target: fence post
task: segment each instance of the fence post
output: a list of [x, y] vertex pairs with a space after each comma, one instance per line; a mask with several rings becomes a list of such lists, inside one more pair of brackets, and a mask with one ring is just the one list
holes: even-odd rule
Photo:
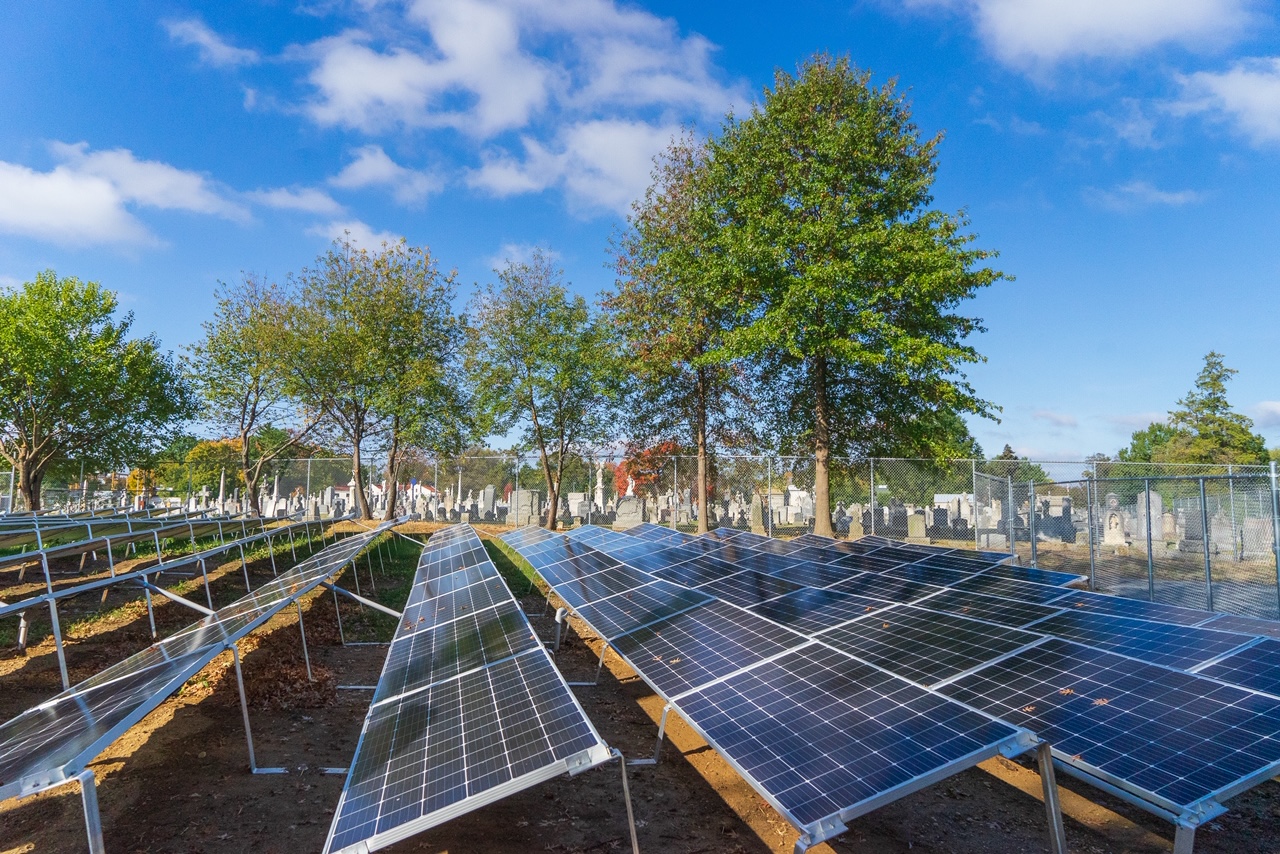
[[1154, 589], [1155, 585], [1154, 572], [1153, 543], [1151, 504], [1151, 487], [1150, 478], [1144, 479], [1146, 515], [1146, 540], [1149, 588], [1149, 601], [1154, 601]]
[[978, 487], [976, 465], [976, 459], [971, 459], [972, 487], [972, 516], [975, 541], [975, 550], [980, 550], [981, 548], [978, 518], [979, 507], [977, 497], [977, 491]]
[[772, 458], [770, 454], [767, 457], [767, 490], [765, 498], [765, 505], [762, 509], [766, 516], [767, 527], [766, 529], [769, 537], [773, 537], [773, 528], [771, 502], [772, 486]]
[[305, 495], [309, 501], [311, 493], [310, 487], [311, 481], [311, 468], [312, 462], [310, 457], [307, 460]]
[[11, 513], [14, 512], [15, 483], [16, 481], [16, 467], [11, 467], [8, 495], [8, 505], [7, 512]]
[[678, 480], [678, 456], [673, 456], [673, 487], [672, 491], [673, 495], [673, 505], [670, 509], [671, 515], [671, 524], [670, 526], [673, 531], [678, 530], [677, 525], [677, 521], [678, 509], [680, 505], [679, 501]]
[[1092, 471], [1086, 480], [1087, 514], [1089, 561], [1089, 588], [1092, 592], [1096, 589], [1095, 529], [1094, 510], [1094, 492]]
[[1202, 538], [1205, 572], [1208, 610], [1213, 611], [1214, 607], [1211, 567], [1209, 519], [1207, 511], [1207, 505], [1205, 477], [1201, 476], [1199, 480], [1199, 492], [1202, 521]]
[[871, 519], [871, 534], [876, 535], [876, 522], [878, 514], [877, 509], [877, 503], [874, 458], [870, 458], [870, 497]]
[[1034, 479], [1028, 481], [1029, 511], [1028, 524], [1029, 528], [1030, 544], [1030, 559], [1032, 567], [1038, 567], [1037, 538], [1035, 522], [1036, 514], [1036, 507], [1035, 484]]
[[1277, 471], [1276, 461], [1270, 461], [1270, 475], [1273, 517], [1273, 550], [1275, 557], [1277, 580], [1278, 607], [1280, 607], [1280, 490], [1278, 490]]
[[1233, 464], [1228, 464], [1229, 509], [1231, 517], [1232, 539], [1232, 561], [1240, 561], [1243, 557], [1243, 547], [1242, 538], [1237, 528], [1234, 498], [1234, 483]]
[[1014, 503], [1013, 485], [1012, 476], [1008, 474], [1007, 479], [1006, 506], [1003, 513], [1006, 525], [1006, 535], [1009, 551], [1013, 554], [1016, 566], [1018, 560], [1015, 536], [1015, 526], [1014, 522], [1016, 517]]

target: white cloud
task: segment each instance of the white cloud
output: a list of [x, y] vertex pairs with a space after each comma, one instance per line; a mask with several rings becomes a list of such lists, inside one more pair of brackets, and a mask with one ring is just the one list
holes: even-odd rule
[[356, 189], [372, 187], [382, 187], [390, 189], [395, 199], [402, 203], [420, 202], [433, 192], [438, 192], [442, 187], [441, 182], [430, 175], [404, 167], [395, 163], [379, 145], [369, 145], [354, 151], [355, 159], [337, 175], [328, 180], [331, 185], [345, 189]]
[[1108, 416], [1104, 420], [1116, 427], [1131, 431], [1144, 429], [1153, 423], [1166, 423], [1168, 419], [1168, 412], [1141, 412]]
[[1206, 112], [1231, 122], [1237, 131], [1257, 145], [1280, 142], [1280, 57], [1241, 60], [1226, 72], [1198, 72], [1181, 78], [1185, 98], [1171, 108], [1176, 113]]
[[344, 210], [343, 206], [322, 190], [310, 187], [301, 187], [297, 188], [279, 188], [255, 191], [247, 194], [254, 201], [271, 208], [319, 214], [338, 214]]
[[306, 233], [332, 240], [344, 237], [358, 247], [372, 250], [380, 248], [383, 243], [391, 244], [400, 240], [402, 236], [386, 231], [375, 231], [372, 227], [360, 220], [334, 221], [308, 229]]
[[579, 123], [565, 129], [555, 144], [555, 151], [530, 138], [524, 139], [525, 155], [521, 161], [504, 154], [492, 155], [482, 167], [471, 174], [469, 184], [501, 196], [562, 186], [574, 206], [584, 210], [602, 209], [624, 214], [628, 212], [631, 202], [642, 195], [648, 183], [653, 158], [680, 129], [674, 126], [651, 125], [644, 122], [619, 120], [598, 120]]
[[[676, 109], [699, 116], [720, 116], [742, 94], [720, 83], [712, 60], [713, 46], [701, 36], [682, 37], [674, 23], [638, 9], [623, 9], [611, 0], [415, 0], [402, 18], [378, 7], [370, 11], [369, 28], [351, 30], [291, 51], [293, 55], [312, 64], [308, 79], [316, 93], [306, 109], [316, 122], [375, 132], [390, 126], [451, 127], [481, 139], [525, 126], [543, 113]], [[375, 39], [374, 31], [395, 33], [394, 39]]]
[[1110, 190], [1088, 188], [1083, 192], [1086, 200], [1098, 206], [1119, 211], [1156, 205], [1178, 207], [1200, 201], [1205, 197], [1200, 191], [1188, 190], [1165, 191], [1146, 181], [1135, 180]]
[[1256, 416], [1255, 421], [1257, 426], [1263, 428], [1276, 428], [1280, 427], [1280, 401], [1262, 401], [1255, 406], [1254, 409]]
[[1049, 65], [1074, 58], [1130, 56], [1170, 42], [1194, 48], [1222, 45], [1246, 30], [1253, 17], [1254, 0], [907, 0], [908, 7], [954, 9], [972, 17], [984, 43], [1001, 61], [1020, 68]]
[[133, 206], [207, 214], [238, 221], [247, 220], [248, 211], [223, 197], [206, 177], [159, 162], [139, 160], [129, 150], [90, 151], [86, 143], [69, 144], [57, 142], [50, 145], [51, 154], [61, 163], [46, 173], [22, 165], [0, 161], [0, 231], [68, 245], [85, 245], [119, 243], [152, 244], [159, 242], [131, 212]]
[[179, 210], [215, 215], [234, 220], [248, 219], [247, 211], [222, 196], [207, 178], [195, 172], [185, 171], [158, 161], [139, 160], [127, 149], [90, 151], [87, 142], [71, 144], [56, 142], [49, 145], [54, 156], [79, 172], [108, 180], [117, 188], [125, 199], [146, 206], [170, 210]]
[[1032, 413], [1032, 419], [1044, 421], [1057, 427], [1066, 428], [1074, 428], [1078, 426], [1078, 421], [1076, 417], [1069, 414], [1055, 412], [1049, 410], [1041, 409]]
[[1094, 116], [1113, 130], [1120, 139], [1137, 148], [1148, 149], [1160, 148], [1160, 143], [1155, 139], [1156, 121], [1148, 113], [1139, 100], [1132, 98], [1121, 99], [1119, 110], [1113, 114], [1095, 112]]
[[260, 61], [260, 55], [255, 51], [236, 47], [230, 44], [198, 18], [166, 21], [164, 25], [171, 39], [179, 44], [196, 47], [202, 62], [217, 67], [231, 67], [255, 64]]
[[540, 253], [544, 258], [553, 261], [559, 258], [559, 254], [553, 250], [530, 243], [517, 243], [511, 242], [502, 244], [496, 253], [492, 256], [486, 262], [491, 269], [498, 270], [504, 268], [509, 262], [524, 263], [531, 261], [535, 253]]

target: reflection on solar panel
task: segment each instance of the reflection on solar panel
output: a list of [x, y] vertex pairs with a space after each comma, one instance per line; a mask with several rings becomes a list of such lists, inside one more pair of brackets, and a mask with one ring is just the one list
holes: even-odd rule
[[[562, 773], [578, 773], [613, 757], [578, 704], [470, 526], [447, 528], [431, 537], [421, 557], [407, 608], [392, 643], [326, 843], [325, 851], [374, 851]], [[527, 534], [520, 541], [536, 544], [537, 538]], [[464, 600], [480, 607], [457, 607]]]
[[[14, 718], [0, 726], [0, 799], [30, 795], [76, 778], [98, 754], [217, 656], [290, 604], [337, 573], [394, 521], [370, 532], [338, 541], [245, 597]], [[91, 771], [80, 779], [87, 790], [94, 784]], [[91, 838], [98, 821], [96, 811], [89, 818]]]
[[[661, 578], [575, 607], [579, 616], [619, 654], [784, 816], [801, 830], [798, 852], [844, 831], [846, 821], [999, 753], [1016, 756], [1038, 744], [1027, 730], [1004, 724], [802, 635], [826, 627], [826, 619], [850, 620], [890, 605], [887, 601], [809, 587], [787, 592], [783, 583], [796, 584], [787, 571], [798, 565], [772, 552], [753, 552], [745, 535], [723, 534], [733, 542], [713, 552], [656, 542], [646, 559], [625, 556], [634, 537], [589, 535], [596, 549], [631, 566], [649, 566], [668, 577], [697, 582], [710, 575], [718, 578], [691, 589]], [[562, 567], [587, 537], [549, 539], [516, 531], [505, 539], [536, 566]], [[885, 589], [928, 592], [924, 586], [908, 580], [866, 575]], [[1060, 834], [1051, 772], [1046, 775], [1046, 797]], [[754, 604], [750, 611], [705, 595], [707, 591]], [[752, 568], [722, 577], [725, 568], [745, 565]], [[546, 578], [557, 592], [567, 582]], [[799, 632], [778, 624], [789, 620]], [[848, 582], [849, 569], [836, 576]], [[695, 571], [711, 563], [712, 572]]]
[[1033, 625], [1033, 630], [1082, 643], [1094, 647], [1131, 656], [1150, 663], [1161, 664], [1180, 669], [1188, 669], [1234, 650], [1250, 640], [1238, 634], [1072, 610]]
[[1009, 627], [1022, 627], [1058, 613], [1062, 610], [1052, 605], [1043, 605], [952, 589], [918, 600], [914, 604], [921, 608], [966, 616]]
[[[786, 819], [818, 838], [828, 838], [846, 829], [843, 823], [876, 807], [889, 791], [905, 793], [996, 754], [1002, 748], [1016, 748], [1021, 737], [1030, 745], [1030, 734], [953, 703], [821, 645], [812, 644], [676, 699], [673, 706], [753, 784]], [[824, 822], [830, 827], [818, 836]]]
[[1197, 670], [1199, 674], [1280, 696], [1280, 641], [1267, 638]]
[[904, 605], [896, 605], [858, 620], [819, 634], [818, 639], [863, 660], [929, 687], [1026, 646], [1042, 641], [1042, 636], [1016, 629], [996, 627], [962, 617], [930, 612]]
[[1101, 780], [1148, 799], [1176, 815], [1210, 818], [1222, 811], [1217, 803], [1280, 772], [1280, 700], [1066, 641], [1052, 639], [942, 687], [940, 691], [1013, 723], [1029, 727], [1053, 744], [1055, 755], [1066, 760], [1066, 767], [1084, 771]]

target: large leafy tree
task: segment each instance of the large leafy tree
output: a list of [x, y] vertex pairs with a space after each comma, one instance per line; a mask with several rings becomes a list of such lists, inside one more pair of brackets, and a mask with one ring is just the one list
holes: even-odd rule
[[737, 306], [720, 291], [727, 283], [716, 266], [715, 221], [707, 185], [710, 167], [706, 148], [688, 135], [675, 140], [656, 162], [652, 183], [627, 220], [629, 227], [614, 246], [618, 279], [616, 292], [606, 297], [605, 306], [622, 343], [627, 375], [633, 379], [626, 405], [628, 434], [637, 445], [675, 446], [662, 440], [677, 436], [681, 444], [695, 449], [697, 458], [696, 500], [699, 532], [707, 531], [711, 447], [741, 442], [750, 431], [750, 381], [743, 362], [724, 358], [725, 333], [737, 324]]
[[[387, 485], [394, 490], [405, 448], [413, 446], [447, 450], [460, 444], [467, 431], [457, 352], [461, 342], [461, 321], [451, 313], [455, 275], [442, 273], [429, 250], [400, 241], [371, 251], [357, 246], [347, 237], [336, 239], [328, 251], [298, 276], [288, 315], [288, 390], [310, 408], [325, 412], [351, 452], [356, 509], [362, 518], [372, 518], [364, 488], [363, 453], [367, 442], [380, 442], [387, 455]], [[388, 515], [395, 514], [394, 500], [388, 502]]]
[[502, 433], [518, 426], [523, 429], [523, 442], [537, 452], [548, 498], [546, 525], [550, 530], [556, 527], [559, 496], [569, 456], [587, 453], [610, 434], [609, 415], [616, 373], [609, 331], [580, 295], [570, 296], [560, 271], [546, 254], [538, 250], [528, 262], [509, 261], [498, 274], [498, 285], [489, 284], [476, 295], [471, 311], [472, 335], [467, 358], [468, 372], [475, 390], [476, 409], [485, 432]]
[[29, 510], [40, 510], [40, 488], [46, 474], [57, 461], [83, 461], [92, 466], [107, 467], [128, 464], [157, 451], [169, 427], [194, 413], [194, 397], [169, 354], [162, 352], [155, 337], [129, 338], [132, 313], [116, 319], [117, 296], [94, 282], [82, 282], [74, 277], [60, 278], [50, 269], [17, 289], [0, 291], [0, 452], [16, 469], [19, 488]]
[[[222, 434], [234, 440], [239, 456], [237, 463], [253, 514], [260, 515], [259, 484], [271, 462], [288, 455], [316, 426], [324, 410], [315, 407], [306, 412], [288, 390], [288, 352], [283, 346], [287, 296], [278, 284], [247, 274], [238, 284], [221, 284], [215, 294], [216, 304], [213, 318], [203, 323], [204, 336], [191, 346], [183, 367], [205, 404], [204, 418]], [[281, 425], [293, 426], [288, 430], [280, 429]]]
[[959, 304], [1004, 275], [982, 263], [994, 254], [974, 247], [964, 216], [934, 209], [931, 194], [939, 137], [922, 138], [894, 84], [872, 87], [870, 73], [853, 68], [847, 60], [818, 56], [802, 66], [796, 76], [781, 72], [747, 119], [728, 121], [721, 136], [708, 144], [718, 222], [719, 266], [730, 287], [720, 289], [739, 311], [743, 323], [726, 336], [725, 351], [758, 364], [775, 432], [815, 455], [815, 531], [830, 534], [829, 464], [832, 454], [932, 455], [953, 443], [953, 413], [991, 414], [995, 407], [977, 396], [960, 369], [982, 358], [965, 338], [981, 328], [977, 320], [957, 312]]
[[1226, 366], [1222, 354], [1212, 351], [1204, 357], [1204, 365], [1191, 389], [1184, 398], [1178, 401], [1178, 408], [1170, 412], [1168, 425], [1173, 435], [1152, 455], [1156, 462], [1266, 465], [1270, 461], [1264, 438], [1253, 432], [1253, 421], [1232, 409], [1227, 398], [1226, 385], [1237, 371]]

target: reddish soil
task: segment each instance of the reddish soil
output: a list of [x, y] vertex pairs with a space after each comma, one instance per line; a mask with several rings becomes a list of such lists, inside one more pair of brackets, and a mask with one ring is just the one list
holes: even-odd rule
[[[332, 597], [313, 593], [302, 603], [315, 683], [306, 681], [295, 611], [290, 608], [241, 644], [258, 762], [289, 768], [287, 775], [250, 775], [231, 657], [224, 654], [113, 745], [94, 763], [108, 852], [284, 852], [320, 850], [345, 778], [320, 771], [350, 762], [370, 693], [337, 686], [374, 684], [386, 647], [340, 645]], [[704, 742], [673, 714], [660, 765], [628, 769], [641, 850], [674, 854], [790, 852], [797, 834]], [[814, 852], [955, 852], [962, 854], [1048, 851], [1046, 825], [1038, 775], [1014, 761], [993, 760], [854, 821], [849, 832]], [[618, 852], [630, 850], [618, 765], [614, 762], [572, 778], [557, 779], [476, 811], [393, 847], [394, 852]], [[1071, 852], [1168, 852], [1172, 845], [1172, 826], [1088, 787], [1060, 778]], [[598, 686], [574, 689], [605, 740], [633, 758], [651, 754], [662, 704], [626, 665], [610, 654]], [[0, 802], [0, 852], [72, 852], [86, 849], [79, 793], [71, 785], [27, 800]], [[80, 622], [67, 649], [74, 682], [148, 645], [146, 609], [127, 592], [113, 592], [105, 616]], [[1198, 833], [1196, 850], [1205, 854], [1262, 854], [1280, 851], [1280, 785], [1272, 781], [1228, 802], [1231, 811]], [[0, 718], [7, 718], [56, 693], [60, 686], [52, 642], [45, 639], [22, 656], [9, 648], [0, 653]], [[598, 643], [570, 632], [557, 658], [568, 679], [589, 679], [598, 655]], [[221, 568], [212, 581], [216, 602], [228, 602], [244, 592], [239, 562]], [[161, 637], [192, 621], [191, 614], [173, 603], [156, 602], [157, 625]], [[341, 610], [348, 639], [376, 630], [375, 622], [344, 603]], [[64, 625], [98, 610], [96, 596], [66, 607]], [[271, 577], [270, 565], [260, 560], [250, 568], [254, 586]], [[524, 600], [527, 611], [540, 615], [546, 603], [536, 593]], [[396, 578], [374, 572], [381, 589], [395, 585]], [[550, 636], [552, 620], [533, 619], [536, 629]], [[361, 582], [370, 578], [361, 562]]]

